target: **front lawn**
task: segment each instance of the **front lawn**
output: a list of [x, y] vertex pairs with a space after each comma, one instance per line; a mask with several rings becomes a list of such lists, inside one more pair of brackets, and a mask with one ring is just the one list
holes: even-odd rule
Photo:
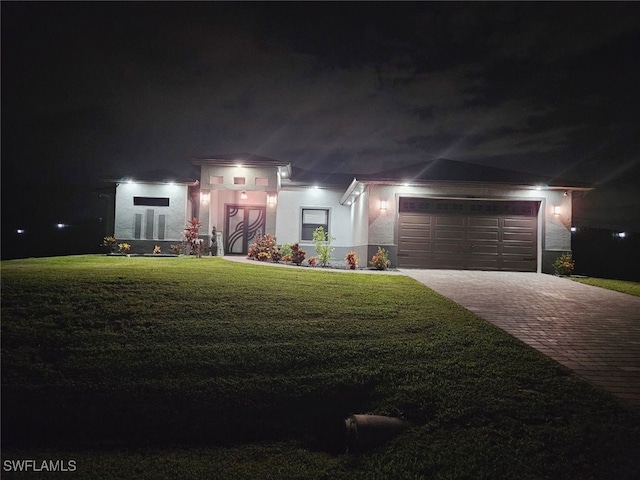
[[[2, 261], [2, 442], [3, 478], [42, 478], [43, 473], [13, 473], [6, 470], [6, 459], [74, 460], [75, 472], [60, 474], [62, 478], [114, 479], [417, 479], [632, 479], [640, 469], [640, 423], [638, 414], [511, 337], [407, 277], [382, 273], [362, 274], [232, 263], [218, 258], [132, 258], [97, 256]], [[344, 454], [342, 420], [354, 412], [402, 416], [412, 423], [412, 429], [371, 451]]]
[[640, 283], [636, 282], [610, 279], [594, 278], [587, 278], [571, 277], [571, 279], [586, 284], [620, 292], [636, 296], [640, 296]]

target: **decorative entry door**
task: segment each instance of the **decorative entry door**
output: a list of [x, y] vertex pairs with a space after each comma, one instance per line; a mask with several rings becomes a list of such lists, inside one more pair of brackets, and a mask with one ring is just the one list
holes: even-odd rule
[[249, 244], [253, 242], [257, 234], [264, 234], [266, 218], [266, 208], [262, 206], [254, 206], [226, 205], [225, 232], [225, 254], [247, 254]]

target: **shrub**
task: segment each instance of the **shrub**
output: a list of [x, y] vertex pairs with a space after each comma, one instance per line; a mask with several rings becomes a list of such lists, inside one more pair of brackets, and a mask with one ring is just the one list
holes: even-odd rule
[[189, 244], [191, 248], [191, 254], [195, 254], [199, 257], [201, 256], [201, 252], [202, 242], [199, 238], [199, 229], [202, 224], [195, 216], [189, 221], [188, 221], [183, 234], [186, 240]]
[[286, 264], [287, 263], [292, 261], [292, 256], [290, 255], [283, 255], [282, 258], [282, 262], [283, 260]]
[[158, 255], [162, 253], [161, 251], [161, 247], [157, 245], [155, 245], [153, 250], [153, 254], [156, 255]]
[[276, 238], [270, 234], [263, 235], [257, 235], [254, 243], [250, 245], [247, 255], [250, 258], [254, 258], [263, 261], [273, 258], [273, 254], [277, 251], [276, 242]]
[[307, 259], [308, 266], [315, 267], [316, 265], [316, 257], [313, 256]]
[[108, 237], [104, 237], [102, 245], [108, 249], [110, 253], [114, 253], [118, 250], [118, 246], [116, 238], [112, 236], [106, 236]]
[[283, 261], [285, 257], [289, 257], [289, 261], [292, 254], [292, 251], [291, 244], [286, 243], [288, 244], [284, 244], [280, 247], [279, 251], [283, 257]]
[[376, 254], [374, 254], [370, 262], [373, 267], [379, 270], [386, 270], [389, 266], [390, 263], [388, 257], [388, 253], [383, 247], [378, 247], [378, 250]]
[[131, 245], [125, 242], [124, 243], [120, 243], [118, 244], [118, 248], [120, 253], [129, 253], [130, 249], [131, 249]]
[[324, 227], [320, 226], [314, 230], [313, 235], [313, 240], [315, 244], [316, 252], [321, 266], [325, 267], [331, 259], [331, 254], [335, 249], [331, 244], [331, 240], [335, 239], [331, 235], [330, 237], [329, 232], [325, 232]]
[[572, 258], [572, 255], [569, 253], [565, 253], [556, 259], [553, 264], [554, 271], [556, 275], [570, 275], [574, 272], [575, 262]]
[[300, 265], [304, 260], [306, 256], [306, 251], [300, 248], [298, 243], [297, 242], [291, 245], [292, 253], [291, 258], [291, 262], [297, 265]]
[[345, 260], [349, 268], [350, 269], [354, 270], [357, 268], [359, 259], [354, 251], [353, 251], [346, 253]]
[[170, 247], [173, 254], [180, 255], [182, 252], [182, 244], [172, 244]]

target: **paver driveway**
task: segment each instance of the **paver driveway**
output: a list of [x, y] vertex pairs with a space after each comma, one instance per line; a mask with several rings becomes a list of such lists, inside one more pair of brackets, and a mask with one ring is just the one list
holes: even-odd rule
[[439, 293], [447, 297], [572, 370], [594, 384], [612, 393], [628, 404], [640, 408], [640, 298], [575, 282], [569, 279], [533, 273], [434, 270], [403, 269], [402, 273], [413, 278]]

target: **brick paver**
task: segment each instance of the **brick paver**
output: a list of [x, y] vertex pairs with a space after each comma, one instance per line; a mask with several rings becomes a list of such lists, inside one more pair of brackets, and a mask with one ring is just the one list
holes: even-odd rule
[[595, 385], [612, 393], [628, 404], [640, 408], [640, 298], [575, 282], [569, 279], [533, 273], [403, 269], [402, 272], [452, 300], [577, 373]]

